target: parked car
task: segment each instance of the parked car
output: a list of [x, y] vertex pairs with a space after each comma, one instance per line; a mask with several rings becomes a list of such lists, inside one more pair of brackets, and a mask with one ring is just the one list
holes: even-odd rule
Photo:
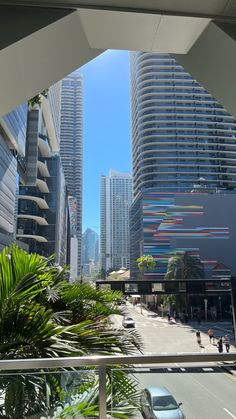
[[133, 318], [128, 316], [124, 316], [122, 322], [123, 327], [128, 328], [135, 327], [135, 322]]
[[172, 395], [167, 388], [163, 387], [148, 387], [143, 390], [141, 394], [141, 413], [145, 419], [186, 419], [180, 407], [181, 403], [177, 403]]

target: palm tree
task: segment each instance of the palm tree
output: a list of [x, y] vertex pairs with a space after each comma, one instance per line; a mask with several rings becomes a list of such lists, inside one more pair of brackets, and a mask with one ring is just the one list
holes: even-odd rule
[[191, 256], [188, 251], [183, 253], [178, 253], [169, 259], [168, 263], [167, 272], [164, 279], [199, 279], [204, 278], [204, 269], [203, 265], [199, 259]]
[[152, 255], [143, 255], [137, 259], [138, 265], [138, 269], [141, 271], [142, 275], [142, 280], [144, 276], [144, 272], [149, 269], [153, 269], [156, 267], [156, 263], [155, 260]]
[[[199, 258], [193, 257], [187, 252], [182, 253], [177, 253], [169, 259], [165, 279], [173, 280], [178, 279], [200, 279], [204, 278], [204, 268]], [[178, 296], [171, 295], [164, 298], [165, 303], [174, 304], [177, 308], [181, 309], [184, 305], [184, 301], [182, 296]], [[186, 295], [185, 301], [186, 309], [188, 308], [187, 294]]]
[[[68, 273], [66, 269], [61, 270], [53, 264], [53, 257], [47, 259], [35, 254], [28, 255], [25, 251], [15, 246], [9, 248], [5, 248], [0, 255], [0, 359], [51, 357], [64, 356], [79, 356], [89, 354], [133, 354], [143, 346], [137, 331], [114, 330], [110, 321], [110, 314], [121, 314], [117, 306], [117, 300], [121, 298], [120, 293], [103, 290], [97, 290], [85, 284], [68, 284]], [[47, 411], [55, 406], [61, 398], [60, 380], [56, 374], [38, 375], [36, 373], [32, 376], [21, 374], [14, 376], [2, 376], [0, 380], [1, 394], [5, 403], [0, 406], [0, 416], [14, 419], [38, 413], [43, 409]], [[89, 391], [89, 379], [86, 387], [85, 385], [78, 392], [80, 402], [77, 407], [83, 405], [81, 412], [87, 408], [81, 401]], [[131, 380], [123, 373], [124, 385], [131, 389]], [[95, 410], [98, 399], [98, 392], [93, 407], [90, 403], [90, 408]], [[129, 400], [131, 408], [135, 409], [131, 396]], [[126, 406], [127, 401], [124, 396], [123, 401]], [[46, 392], [48, 396], [45, 404], [45, 397]], [[119, 401], [122, 404], [121, 397]]]

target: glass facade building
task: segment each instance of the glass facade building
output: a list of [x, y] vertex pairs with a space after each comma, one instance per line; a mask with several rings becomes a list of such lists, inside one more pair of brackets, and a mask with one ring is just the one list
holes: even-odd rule
[[236, 185], [236, 123], [233, 117], [200, 85], [168, 54], [133, 52], [130, 57], [131, 67], [131, 93], [132, 129], [133, 188], [134, 197], [147, 188], [156, 188], [160, 191], [190, 191], [199, 178], [203, 177], [207, 186], [213, 188], [234, 189]]

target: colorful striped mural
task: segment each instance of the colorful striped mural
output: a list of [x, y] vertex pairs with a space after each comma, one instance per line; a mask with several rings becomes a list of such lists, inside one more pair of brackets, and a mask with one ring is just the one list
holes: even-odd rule
[[[144, 275], [146, 279], [162, 278], [165, 275], [169, 258], [177, 252], [183, 252], [188, 251], [192, 256], [199, 257], [199, 247], [187, 247], [175, 248], [171, 246], [171, 239], [193, 239], [220, 240], [229, 238], [229, 227], [217, 227], [201, 226], [201, 217], [204, 213], [204, 206], [194, 205], [187, 205], [181, 206], [176, 204], [176, 193], [161, 193], [153, 192], [144, 194], [142, 199], [143, 217], [143, 246], [144, 254], [151, 254], [157, 262], [158, 268], [155, 272], [148, 272]], [[183, 220], [188, 217], [199, 217], [199, 226], [191, 228], [183, 228]], [[203, 260], [206, 272], [218, 262], [215, 260]]]

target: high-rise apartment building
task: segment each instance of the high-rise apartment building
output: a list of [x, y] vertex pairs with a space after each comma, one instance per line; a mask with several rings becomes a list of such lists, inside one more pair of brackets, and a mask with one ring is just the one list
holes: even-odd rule
[[129, 254], [129, 212], [132, 201], [132, 176], [128, 173], [123, 173], [112, 170], [111, 169], [108, 176], [101, 176], [101, 214], [100, 227], [101, 231], [100, 236], [100, 248], [101, 268], [107, 270], [113, 268], [129, 267], [129, 263], [130, 259]]
[[61, 81], [61, 118], [60, 141], [60, 153], [62, 161], [68, 193], [76, 199], [76, 234], [78, 250], [77, 251], [77, 274], [79, 275], [81, 271], [81, 258], [82, 216], [82, 160], [83, 138], [83, 118], [82, 114], [83, 110], [83, 79], [81, 73], [76, 71]]
[[212, 188], [234, 189], [236, 185], [236, 123], [233, 117], [200, 85], [168, 54], [133, 52], [131, 56], [131, 95], [132, 117], [132, 147], [133, 169], [133, 187], [134, 197], [147, 188], [156, 188], [160, 191], [190, 191], [199, 178], [203, 176], [205, 185]]
[[[177, 251], [189, 251], [193, 256], [201, 257], [207, 270], [210, 262], [214, 263], [223, 262], [213, 250], [221, 241], [208, 241], [196, 246], [200, 238], [222, 238], [223, 227], [228, 226], [226, 220], [223, 226], [214, 212], [217, 201], [222, 205], [226, 198], [236, 187], [236, 122], [232, 116], [168, 54], [133, 52], [130, 57], [131, 67], [132, 148], [133, 172], [133, 188], [134, 200], [131, 210], [131, 277], [136, 278], [138, 273], [137, 258], [142, 254], [152, 254], [157, 262], [157, 270], [144, 275], [149, 278], [164, 277], [169, 257]], [[199, 216], [194, 218], [205, 210], [205, 204], [208, 200], [210, 205], [206, 212], [209, 216], [203, 225]], [[235, 235], [231, 224], [230, 235]], [[233, 196], [227, 200], [234, 202], [234, 190]], [[182, 240], [181, 245], [177, 240], [180, 236]], [[229, 249], [226, 245], [230, 242], [226, 240], [224, 245]], [[184, 207], [185, 200], [189, 206]], [[185, 225], [183, 221], [188, 214]], [[234, 271], [233, 266], [227, 266]], [[217, 230], [216, 225], [221, 226]]]
[[50, 88], [48, 94], [48, 98], [43, 98], [41, 106], [36, 105], [28, 111], [27, 120], [25, 164], [25, 170], [20, 179], [20, 183], [18, 201], [18, 216], [16, 236], [21, 243], [27, 244], [29, 251], [38, 253], [44, 256], [48, 256], [55, 253], [57, 261], [62, 265], [68, 263], [67, 256], [67, 227], [68, 211], [67, 198], [64, 179], [60, 157], [58, 153], [59, 147], [59, 131], [55, 129], [54, 122], [61, 116], [58, 113], [58, 104], [56, 100], [50, 100], [51, 94], [54, 98], [54, 88]]

